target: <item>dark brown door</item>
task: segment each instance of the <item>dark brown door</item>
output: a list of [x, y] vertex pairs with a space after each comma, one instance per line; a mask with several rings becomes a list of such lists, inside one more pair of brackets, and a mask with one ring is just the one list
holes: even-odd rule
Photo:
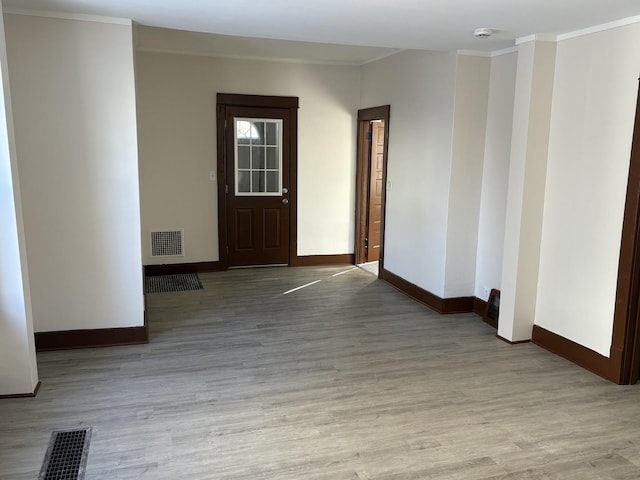
[[369, 196], [368, 228], [367, 233], [368, 242], [367, 255], [367, 261], [378, 261], [380, 256], [381, 220], [384, 161], [384, 121], [372, 121], [370, 125], [371, 131], [370, 175]]
[[225, 117], [226, 185], [228, 266], [290, 264], [290, 206], [289, 202], [290, 176], [290, 109], [228, 106]]

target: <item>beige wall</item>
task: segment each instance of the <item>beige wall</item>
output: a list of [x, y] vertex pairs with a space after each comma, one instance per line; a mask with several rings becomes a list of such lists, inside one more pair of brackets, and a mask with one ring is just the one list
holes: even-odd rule
[[[143, 244], [143, 260], [145, 264], [196, 262], [218, 260], [217, 182], [209, 181], [209, 171], [216, 170], [216, 139], [215, 110], [217, 93], [230, 93], [295, 96], [300, 98], [298, 149], [298, 255], [354, 253], [355, 125], [359, 99], [359, 67], [242, 60], [137, 51], [136, 62]], [[150, 231], [166, 229], [184, 229], [185, 257], [155, 258], [150, 257]]]
[[[0, 264], [0, 395], [30, 394], [34, 392], [38, 379], [27, 263], [25, 242], [12, 113], [4, 24], [0, 21], [0, 67], [1, 71], [0, 94]], [[0, 15], [3, 8], [0, 2]]]
[[143, 299], [141, 266], [135, 97], [132, 33], [131, 22], [121, 24], [15, 15], [5, 15], [5, 21], [20, 181], [35, 331], [45, 331], [137, 326], [143, 325]]
[[637, 47], [640, 42], [640, 24], [636, 24], [558, 42], [551, 122], [537, 300], [535, 320], [536, 324], [607, 356], [610, 350], [622, 225], [640, 67]]
[[456, 81], [449, 195], [444, 293], [445, 298], [473, 295], [475, 283], [476, 260], [480, 205], [487, 118], [491, 61], [489, 57], [458, 54], [457, 60]]
[[449, 184], [450, 177], [455, 84], [456, 80], [456, 53], [406, 51], [362, 67], [362, 108], [391, 104], [387, 197], [385, 227], [385, 268], [436, 295], [443, 296], [445, 271]]
[[517, 52], [492, 57], [491, 67], [489, 97], [480, 207], [475, 287], [475, 296], [487, 300], [487, 290], [494, 288], [501, 289], [502, 260], [504, 239], [511, 140], [517, 58]]

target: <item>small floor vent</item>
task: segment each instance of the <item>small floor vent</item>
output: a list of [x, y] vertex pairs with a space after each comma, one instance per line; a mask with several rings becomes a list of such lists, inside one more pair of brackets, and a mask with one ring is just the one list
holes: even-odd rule
[[151, 257], [182, 256], [184, 255], [183, 244], [183, 230], [174, 230], [172, 231], [157, 231], [151, 232]]
[[145, 293], [164, 293], [185, 291], [198, 290], [203, 289], [202, 283], [196, 273], [191, 273], [187, 274], [179, 274], [152, 276], [145, 276]]
[[38, 479], [41, 480], [81, 480], [85, 478], [85, 473], [89, 446], [91, 434], [91, 428], [86, 428], [74, 430], [53, 432]]

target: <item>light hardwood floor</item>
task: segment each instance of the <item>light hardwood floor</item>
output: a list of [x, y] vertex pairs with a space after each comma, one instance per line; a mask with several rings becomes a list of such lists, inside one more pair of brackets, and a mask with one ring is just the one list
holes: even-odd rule
[[[280, 480], [545, 479], [640, 479], [640, 389], [613, 385], [531, 344], [511, 346], [495, 338], [495, 331], [473, 314], [439, 316], [358, 268], [276, 268], [239, 270], [201, 275], [204, 291], [149, 295], [147, 308], [152, 340], [149, 345], [43, 353], [37, 356], [42, 387], [36, 399], [0, 401], [0, 479], [35, 479], [52, 430], [93, 426], [87, 473], [87, 479], [276, 479]], [[323, 281], [285, 296], [282, 292], [316, 280]]]

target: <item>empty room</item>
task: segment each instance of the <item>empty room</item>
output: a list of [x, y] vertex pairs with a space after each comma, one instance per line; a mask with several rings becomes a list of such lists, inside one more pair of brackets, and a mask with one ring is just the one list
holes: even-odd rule
[[2, 0], [0, 166], [0, 479], [368, 479], [640, 479], [640, 129], [638, 101], [640, 6], [635, 0], [451, 1], [346, 2], [150, 1]]

